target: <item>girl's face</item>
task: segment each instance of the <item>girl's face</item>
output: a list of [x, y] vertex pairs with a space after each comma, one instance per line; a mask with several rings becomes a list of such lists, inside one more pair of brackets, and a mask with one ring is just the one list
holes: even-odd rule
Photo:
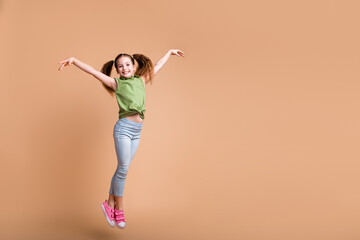
[[120, 57], [117, 61], [117, 73], [121, 74], [119, 75], [128, 78], [132, 77], [135, 73], [135, 66], [133, 65], [131, 60], [130, 57], [124, 56], [122, 57]]

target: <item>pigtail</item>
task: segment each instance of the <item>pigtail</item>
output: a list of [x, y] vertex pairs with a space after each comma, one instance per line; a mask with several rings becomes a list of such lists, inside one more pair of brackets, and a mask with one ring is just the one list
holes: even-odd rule
[[152, 62], [150, 58], [146, 57], [145, 55], [139, 54], [132, 54], [133, 58], [137, 61], [138, 66], [136, 70], [135, 74], [139, 76], [145, 76], [147, 80], [146, 79], [146, 83], [150, 82], [152, 85], [152, 81], [154, 77], [154, 67]]
[[[101, 72], [108, 76], [112, 75], [111, 74], [112, 68], [114, 64], [114, 61], [112, 60], [107, 62], [106, 62], [103, 66], [101, 70]], [[102, 82], [103, 87], [109, 92], [111, 96], [114, 96], [114, 90], [111, 88], [107, 86], [103, 83]]]

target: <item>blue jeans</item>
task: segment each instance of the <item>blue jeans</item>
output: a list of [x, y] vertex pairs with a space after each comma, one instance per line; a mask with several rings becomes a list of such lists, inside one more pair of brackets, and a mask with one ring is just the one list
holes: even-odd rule
[[112, 178], [111, 183], [110, 189], [109, 193], [118, 197], [122, 197], [123, 196], [125, 181], [128, 171], [131, 162], [134, 157], [139, 145], [140, 141], [141, 130], [144, 123], [138, 123], [125, 118], [120, 118], [116, 123], [114, 127], [113, 134], [115, 145], [118, 163], [117, 168]]

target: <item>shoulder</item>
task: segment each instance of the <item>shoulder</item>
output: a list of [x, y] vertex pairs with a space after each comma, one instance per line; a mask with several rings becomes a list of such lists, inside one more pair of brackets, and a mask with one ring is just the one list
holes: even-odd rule
[[119, 78], [114, 78], [115, 80], [114, 91], [117, 89], [119, 84], [118, 84], [120, 80]]
[[139, 76], [135, 75], [135, 76], [143, 81], [143, 82], [145, 86], [145, 80], [143, 76]]

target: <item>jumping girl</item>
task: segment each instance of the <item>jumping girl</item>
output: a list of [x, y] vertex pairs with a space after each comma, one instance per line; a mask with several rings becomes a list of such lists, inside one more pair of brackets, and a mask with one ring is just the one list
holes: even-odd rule
[[[115, 94], [119, 108], [119, 119], [114, 126], [113, 133], [118, 165], [111, 181], [108, 199], [103, 202], [101, 206], [107, 221], [112, 227], [115, 225], [120, 228], [124, 228], [125, 224], [123, 200], [123, 194], [126, 176], [131, 162], [138, 148], [144, 119], [145, 107], [145, 84], [152, 83], [153, 78], [169, 59], [170, 55], [184, 56], [183, 52], [177, 49], [171, 49], [153, 66], [152, 61], [147, 57], [141, 54], [137, 54], [131, 55], [122, 53], [116, 56], [114, 60], [109, 61], [103, 65], [101, 72], [73, 57], [67, 59], [60, 62], [59, 72], [65, 66], [74, 65], [85, 72], [90, 74], [99, 80], [107, 91], [114, 97]], [[113, 65], [120, 77], [114, 78], [110, 77]]]

